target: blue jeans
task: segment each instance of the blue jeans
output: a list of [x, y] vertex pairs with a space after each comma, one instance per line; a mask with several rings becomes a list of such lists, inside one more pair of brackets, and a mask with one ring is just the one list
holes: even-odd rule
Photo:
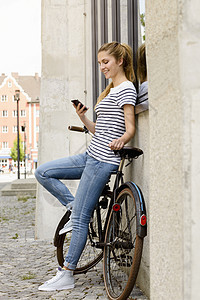
[[[107, 163], [99, 161], [91, 157], [85, 152], [85, 153], [61, 159], [46, 163], [38, 167], [35, 173], [35, 176], [39, 183], [58, 199], [63, 205], [68, 206], [73, 202], [72, 218], [73, 226], [72, 235], [69, 249], [64, 265], [73, 270], [75, 269], [81, 254], [83, 250], [87, 239], [88, 227], [92, 213], [105, 185], [108, 181], [112, 172], [118, 169], [117, 165]], [[80, 181], [75, 197], [74, 197], [69, 190], [59, 179], [80, 179]]]

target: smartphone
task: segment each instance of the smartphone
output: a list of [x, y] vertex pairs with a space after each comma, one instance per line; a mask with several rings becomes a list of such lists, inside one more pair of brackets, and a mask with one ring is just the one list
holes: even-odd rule
[[[70, 101], [76, 105], [74, 106], [78, 106], [79, 102], [81, 104], [80, 107], [81, 109], [84, 105], [77, 99], [72, 100]], [[87, 110], [88, 109], [86, 106], [84, 110]]]

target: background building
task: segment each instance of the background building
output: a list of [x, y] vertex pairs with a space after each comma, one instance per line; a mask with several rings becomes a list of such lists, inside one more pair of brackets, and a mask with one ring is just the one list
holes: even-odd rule
[[[13, 73], [7, 77], [4, 73], [0, 77], [0, 166], [8, 171], [9, 165], [13, 165], [13, 170], [15, 170], [18, 163], [13, 161], [10, 155], [10, 151], [13, 146], [14, 141], [17, 137], [17, 103], [14, 98], [15, 90], [20, 90], [19, 113], [19, 130], [21, 139], [26, 155], [26, 172], [33, 172], [37, 166], [38, 150], [39, 124], [39, 107], [40, 85], [40, 78], [37, 73], [33, 76], [21, 76], [17, 73]], [[25, 172], [24, 165], [24, 161], [19, 164], [21, 164], [21, 172]]]

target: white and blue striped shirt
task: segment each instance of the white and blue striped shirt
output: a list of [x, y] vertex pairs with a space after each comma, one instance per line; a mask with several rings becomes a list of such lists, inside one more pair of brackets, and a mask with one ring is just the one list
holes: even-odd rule
[[113, 164], [118, 165], [121, 159], [115, 155], [108, 145], [112, 140], [120, 138], [124, 134], [126, 130], [125, 126], [125, 122], [123, 106], [126, 104], [130, 104], [134, 106], [136, 102], [137, 96], [136, 90], [132, 82], [126, 81], [115, 87], [111, 88], [110, 92], [96, 107], [95, 111], [97, 114], [97, 119], [95, 129], [95, 133], [93, 137], [90, 145], [87, 150], [88, 154], [98, 160], [109, 163]]

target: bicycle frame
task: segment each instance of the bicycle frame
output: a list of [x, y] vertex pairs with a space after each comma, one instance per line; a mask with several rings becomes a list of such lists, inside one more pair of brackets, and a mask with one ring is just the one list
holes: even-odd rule
[[[142, 193], [139, 188], [136, 184], [132, 182], [128, 182], [124, 183], [123, 176], [123, 169], [126, 157], [125, 156], [121, 158], [120, 164], [116, 174], [113, 190], [109, 196], [112, 196], [110, 201], [105, 223], [103, 228], [106, 228], [108, 222], [108, 218], [114, 204], [115, 204], [118, 194], [126, 187], [130, 188], [134, 196], [136, 204], [137, 220], [139, 220], [137, 224], [137, 234], [142, 238], [146, 236], [147, 234], [146, 211], [144, 199]], [[104, 231], [102, 227], [101, 217], [100, 210], [101, 210], [99, 200], [96, 208], [99, 239], [99, 242], [95, 243], [91, 241], [92, 247], [102, 248], [105, 246], [104, 239]], [[84, 127], [69, 126], [68, 128], [69, 130], [83, 132], [88, 133], [87, 127]], [[130, 164], [133, 158], [136, 158], [144, 152], [138, 148], [138, 156], [130, 156]], [[103, 196], [108, 196], [108, 192], [110, 189], [107, 183], [104, 189], [108, 186], [108, 190], [104, 192]]]
[[[122, 158], [118, 169], [117, 172], [112, 174], [116, 176], [114, 183], [113, 189], [111, 193], [111, 199], [109, 205], [105, 223], [104, 226], [104, 228], [102, 228], [102, 224], [100, 211], [102, 208], [100, 207], [101, 205], [99, 201], [98, 202], [95, 209], [96, 209], [97, 215], [97, 221], [99, 238], [99, 242], [94, 243], [91, 239], [91, 242], [92, 246], [98, 248], [103, 248], [105, 245], [104, 239], [105, 235], [105, 231], [102, 229], [105, 229], [107, 226], [109, 216], [114, 204], [115, 204], [117, 195], [118, 195], [118, 192], [117, 192], [120, 186], [124, 183], [123, 176], [123, 172], [122, 172], [125, 160], [125, 158]], [[105, 191], [106, 187], [108, 190], [102, 193], [103, 196], [108, 196], [107, 192], [111, 190], [110, 189], [108, 183], [107, 183], [104, 189]]]

